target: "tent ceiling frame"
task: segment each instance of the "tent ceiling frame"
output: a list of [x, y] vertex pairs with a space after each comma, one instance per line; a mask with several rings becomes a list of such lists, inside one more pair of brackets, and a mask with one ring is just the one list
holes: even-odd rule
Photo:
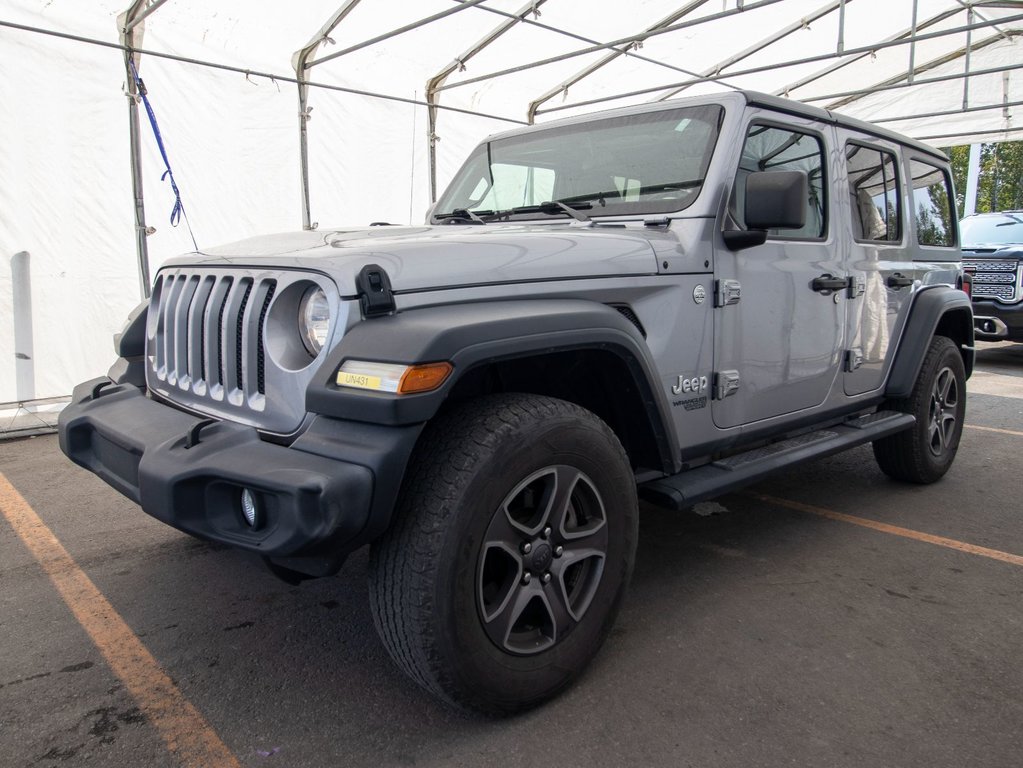
[[957, 109], [914, 114], [892, 117], [872, 118], [871, 122], [876, 123], [885, 123], [902, 121], [916, 119], [940, 117], [960, 114], [994, 110], [998, 109], [1003, 111], [1010, 107], [1014, 107], [1023, 106], [1023, 101], [1015, 101], [1009, 102], [1004, 100], [997, 104], [981, 105], [973, 106], [963, 109]]
[[[828, 66], [821, 70], [789, 84], [783, 88], [776, 90], [774, 95], [789, 97], [790, 93], [867, 57], [872, 52], [869, 51], [850, 56], [846, 60], [837, 62]], [[959, 9], [952, 9], [937, 14], [926, 21], [916, 25], [916, 32], [927, 28], [961, 12]], [[914, 34], [914, 28], [912, 26], [884, 39], [883, 42], [905, 39]], [[845, 56], [845, 51], [839, 51]]]
[[[885, 85], [878, 84], [865, 88], [829, 94], [802, 99], [803, 102], [809, 104], [814, 102], [851, 96], [861, 97], [880, 91], [895, 90], [923, 85], [962, 80], [966, 75], [962, 73], [953, 73], [948, 75], [942, 75], [929, 78], [916, 80], [912, 83], [907, 83], [903, 77], [897, 82]], [[976, 77], [1023, 69], [1023, 64], [1018, 64], [972, 71], [969, 76]], [[833, 108], [832, 105], [827, 105], [823, 108]]]
[[306, 68], [310, 68], [341, 57], [348, 54], [393, 38], [410, 31], [416, 30], [429, 24], [457, 13], [472, 8], [487, 0], [460, 0], [460, 5], [415, 21], [398, 28], [330, 54], [306, 63]]
[[[552, 98], [560, 93], [566, 93], [568, 89], [628, 52], [628, 50], [614, 49], [598, 61], [584, 68], [529, 103], [527, 110], [527, 120], [531, 125], [534, 121], [537, 109]], [[637, 35], [639, 37], [661, 29], [678, 21], [705, 4], [709, 0], [693, 0], [687, 4]], [[694, 74], [675, 67], [670, 67], [686, 74]], [[639, 57], [648, 61], [647, 57]]]
[[[903, 73], [875, 83], [858, 90], [857, 94], [848, 94], [854, 98], [841, 98], [826, 105], [826, 109], [833, 110], [854, 102], [864, 96], [900, 83], [907, 87], [933, 81], [918, 81], [916, 76], [963, 57], [967, 50], [979, 50], [1006, 39], [1002, 33], [989, 37], [972, 44], [969, 49], [966, 47], [960, 48], [916, 66], [911, 72]], [[949, 77], [950, 81], [959, 80], [966, 81], [978, 73], [967, 70]], [[826, 97], [812, 97], [806, 101], [823, 101]]]
[[[731, 72], [725, 77], [732, 78], [793, 66], [823, 61], [845, 55], [853, 55], [906, 45], [913, 41], [936, 39], [966, 32], [970, 29], [980, 29], [1002, 24], [1023, 21], [1023, 14], [1016, 14], [996, 21], [984, 21], [949, 29], [904, 39], [880, 42], [847, 50], [845, 54], [827, 53], [774, 63]], [[682, 86], [711, 81], [715, 78], [699, 78], [689, 81], [665, 84], [562, 105], [544, 110], [539, 110], [538, 115], [648, 94]]]
[[984, 137], [1001, 136], [999, 142], [1018, 140], [1023, 139], [1023, 126], [998, 129], [993, 129], [981, 130], [970, 132], [959, 132], [940, 134], [933, 134], [916, 137], [921, 141], [930, 141], [960, 139], [978, 137]]
[[[782, 2], [782, 0], [759, 0], [758, 2], [742, 5], [694, 20], [680, 22], [652, 32], [620, 38], [606, 43], [597, 43], [585, 48], [546, 58], [447, 84], [439, 90], [448, 90], [516, 73], [581, 56], [606, 50], [617, 50], [618, 46], [634, 44], [661, 35], [728, 17], [741, 13], [748, 13], [761, 8]], [[496, 12], [496, 10], [481, 6], [481, 10]], [[663, 64], [650, 58], [651, 63]], [[635, 54], [630, 52], [630, 56], [641, 58]], [[712, 82], [715, 78], [706, 78]], [[464, 0], [455, 0], [456, 3]]]
[[[803, 18], [789, 24], [741, 51], [707, 68], [698, 77], [720, 76], [725, 69], [759, 52], [768, 48], [798, 31], [807, 27], [812, 23], [840, 9], [844, 11], [845, 3], [853, 0], [832, 0], [828, 4], [819, 8]], [[691, 86], [683, 85], [658, 97], [655, 101], [666, 101]]]
[[[660, 27], [656, 25], [641, 33], [635, 35], [622, 47], [614, 41], [605, 43], [553, 26], [530, 19], [523, 19], [522, 22], [528, 25], [585, 43], [592, 47], [583, 50], [587, 53], [603, 51], [608, 51], [615, 55], [627, 55], [634, 59], [684, 74], [694, 76], [692, 71], [636, 52], [644, 40], [657, 34]], [[478, 10], [511, 18], [513, 14], [494, 8], [481, 5]], [[519, 72], [552, 62], [547, 60], [537, 63], [529, 63], [517, 67], [512, 71]], [[583, 54], [578, 51], [556, 57], [558, 61], [576, 57]], [[528, 123], [533, 124], [532, 115], [527, 111]], [[469, 79], [449, 87], [468, 83]], [[725, 83], [720, 83], [724, 87], [735, 87]], [[769, 0], [769, 4], [780, 0]], [[449, 86], [445, 86], [439, 90], [446, 90]], [[457, 3], [464, 0], [452, 0]]]

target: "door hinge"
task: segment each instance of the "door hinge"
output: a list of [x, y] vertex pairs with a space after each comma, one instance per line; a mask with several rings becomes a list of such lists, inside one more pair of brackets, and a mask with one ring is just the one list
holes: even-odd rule
[[845, 371], [850, 372], [854, 371], [860, 367], [864, 361], [865, 357], [861, 349], [857, 348], [853, 348], [845, 351]]
[[849, 277], [848, 293], [848, 297], [853, 299], [857, 298], [865, 293], [866, 277], [865, 275], [857, 274]]
[[356, 279], [356, 287], [363, 315], [368, 318], [393, 313], [396, 309], [392, 290], [388, 275], [384, 269], [374, 263], [363, 267]]
[[732, 305], [738, 303], [741, 298], [741, 286], [739, 280], [727, 279], [720, 279], [715, 282], [715, 307], [722, 307]]
[[718, 400], [722, 400], [733, 394], [739, 390], [740, 382], [740, 376], [738, 371], [732, 370], [727, 370], [714, 373], [714, 399]]

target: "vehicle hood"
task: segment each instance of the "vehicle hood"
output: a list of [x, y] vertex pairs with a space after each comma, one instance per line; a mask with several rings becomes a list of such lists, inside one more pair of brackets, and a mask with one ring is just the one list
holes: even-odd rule
[[965, 253], [1000, 253], [1004, 251], [1015, 252], [1023, 251], [1023, 243], [973, 243], [971, 244], [964, 244], [961, 249]]
[[499, 283], [635, 275], [656, 273], [658, 256], [678, 241], [664, 231], [602, 226], [592, 227], [573, 223], [562, 225], [448, 225], [413, 227], [381, 227], [298, 232], [257, 237], [179, 257], [168, 262], [167, 267], [201, 264], [262, 269], [297, 269], [321, 272], [335, 280], [342, 295], [356, 295], [355, 278], [364, 265], [375, 264], [387, 271], [394, 290], [403, 292]]

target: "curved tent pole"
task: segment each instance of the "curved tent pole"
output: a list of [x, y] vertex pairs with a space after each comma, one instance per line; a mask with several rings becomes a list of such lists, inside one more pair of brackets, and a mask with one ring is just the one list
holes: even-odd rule
[[[628, 52], [628, 48], [613, 50], [596, 62], [584, 68], [558, 85], [543, 94], [529, 104], [527, 112], [527, 120], [530, 124], [534, 123], [535, 117], [540, 106], [610, 63]], [[633, 46], [639, 47], [647, 34], [664, 28], [675, 23], [706, 3], [709, 0], [693, 0], [670, 15], [636, 35]]]
[[[854, 55], [906, 45], [909, 41], [905, 39], [883, 41], [846, 50], [844, 54], [832, 53], [818, 54], [756, 66], [728, 73], [722, 77], [735, 78], [791, 66], [795, 66], [839, 58], [844, 55]], [[678, 88], [687, 87], [696, 83], [715, 81], [714, 77], [702, 77], [688, 81], [665, 85], [655, 86], [562, 105], [539, 111], [538, 114], [560, 111], [663, 91], [667, 88]], [[916, 36], [916, 41], [938, 39], [963, 33], [970, 29], [979, 29], [1018, 22], [1023, 22], [1023, 14], [1015, 14], [995, 21], [986, 21]], [[805, 99], [811, 101], [821, 100], [820, 96]], [[859, 92], [849, 92], [853, 96]], [[964, 75], [960, 74], [955, 78], [960, 78]], [[1001, 67], [993, 71], [1001, 71]], [[973, 75], [980, 74], [976, 70]]]
[[309, 60], [323, 42], [334, 42], [328, 37], [361, 0], [347, 0], [330, 18], [308, 44], [293, 55], [292, 62], [299, 84], [299, 101], [301, 184], [303, 199], [303, 228], [307, 230], [315, 229], [316, 224], [311, 221], [309, 185], [308, 140], [307, 124], [309, 119], [308, 94], [309, 87], [305, 72], [315, 66], [419, 28], [438, 20], [478, 5], [485, 0], [463, 0], [459, 6], [437, 13], [344, 49], [316, 59]]
[[306, 76], [306, 71], [311, 65], [308, 61], [323, 42], [333, 43], [329, 35], [358, 4], [361, 0], [347, 0], [328, 20], [303, 48], [293, 54], [292, 61], [298, 83], [300, 158], [300, 168], [302, 203], [303, 230], [312, 230], [316, 227], [311, 221], [309, 179], [308, 136], [307, 126], [310, 115], [310, 110], [308, 104], [309, 82]]
[[[790, 96], [791, 92], [803, 87], [869, 56], [871, 52], [863, 52], [855, 55], [850, 55], [847, 59], [837, 62], [774, 91], [774, 95], [798, 99], [798, 96]], [[961, 9], [950, 9], [942, 12], [916, 25], [916, 32], [927, 28], [959, 13]], [[914, 28], [910, 27], [884, 38], [882, 42], [890, 42], [909, 38], [914, 33]]]
[[[932, 80], [917, 81], [916, 76], [958, 59], [967, 57], [965, 71], [947, 79], [945, 81], [960, 80], [966, 81], [970, 76], [991, 73], [986, 70], [969, 70], [968, 51], [978, 51], [1004, 40], [1004, 35], [997, 34], [969, 44], [969, 48], [962, 47], [915, 66], [911, 72], [898, 74], [885, 80], [876, 82], [841, 97], [833, 95], [830, 97], [839, 99], [826, 104], [823, 108], [830, 110], [838, 109], [880, 90], [887, 90], [891, 86], [900, 84], [904, 87], [933, 83]], [[827, 101], [826, 97], [814, 97], [806, 101]], [[968, 111], [968, 105], [964, 104], [960, 111]], [[885, 118], [875, 118], [874, 123]], [[1000, 72], [1004, 68], [998, 68]]]
[[[548, 30], [589, 44], [588, 47], [537, 60], [527, 63], [446, 84], [437, 90], [446, 90], [494, 79], [589, 54], [604, 51], [621, 50], [625, 52], [637, 42], [638, 37], [642, 37], [644, 41], [649, 38], [699, 26], [706, 23], [779, 3], [784, 0], [759, 0], [749, 5], [728, 9], [693, 20], [679, 22], [655, 31], [604, 42], [599, 42], [564, 30], [535, 22], [526, 22]], [[690, 72], [656, 59], [641, 56], [631, 51], [633, 58], [687, 74]], [[509, 15], [495, 8], [480, 6], [481, 10], [501, 15]], [[714, 77], [702, 79], [715, 81]], [[453, 0], [460, 3], [464, 0]]]
[[528, 0], [525, 6], [497, 26], [489, 33], [426, 82], [425, 97], [428, 104], [428, 125], [427, 129], [430, 194], [431, 203], [436, 202], [437, 196], [437, 178], [436, 145], [438, 138], [436, 134], [438, 112], [437, 105], [437, 94], [439, 89], [453, 72], [463, 70], [467, 62], [519, 23], [530, 13], [536, 14], [538, 9], [547, 0]]
[[[765, 49], [823, 17], [839, 9], [844, 10], [845, 6], [853, 0], [832, 0], [828, 4], [818, 9], [812, 13], [790, 24], [740, 52], [711, 66], [701, 73], [700, 77], [718, 76], [725, 69]], [[664, 101], [673, 97], [690, 86], [684, 85], [658, 97], [655, 101]]]
[[129, 139], [137, 255], [141, 295], [148, 300], [150, 293], [150, 274], [147, 243], [148, 229], [145, 218], [144, 195], [141, 165], [141, 153], [137, 87], [131, 71], [131, 62], [134, 57], [136, 65], [141, 56], [136, 49], [140, 48], [144, 32], [144, 20], [168, 0], [134, 0], [127, 10], [118, 16], [117, 22], [120, 42], [123, 48], [129, 106]]

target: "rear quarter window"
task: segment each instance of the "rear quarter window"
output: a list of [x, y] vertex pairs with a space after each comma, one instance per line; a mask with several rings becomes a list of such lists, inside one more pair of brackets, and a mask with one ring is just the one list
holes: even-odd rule
[[910, 163], [912, 195], [917, 243], [922, 246], [956, 247], [956, 220], [952, 204], [954, 199], [950, 177], [946, 171], [936, 165], [914, 158]]

